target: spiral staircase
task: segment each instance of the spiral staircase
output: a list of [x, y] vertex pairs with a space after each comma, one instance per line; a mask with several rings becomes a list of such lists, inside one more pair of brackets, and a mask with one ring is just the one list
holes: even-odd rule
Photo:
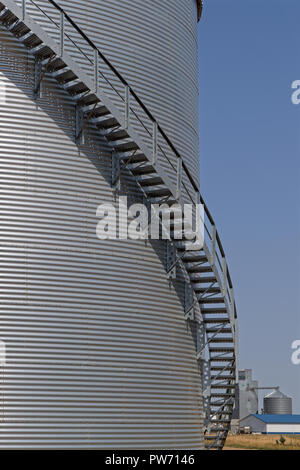
[[112, 151], [112, 186], [115, 190], [126, 172], [134, 177], [140, 192], [149, 203], [184, 204], [203, 204], [205, 215], [205, 245], [188, 251], [184, 242], [175, 239], [176, 215], [172, 223], [173, 231], [168, 246], [167, 275], [172, 278], [178, 265], [184, 274], [186, 284], [185, 307], [185, 319], [196, 328], [196, 353], [203, 382], [203, 398], [205, 413], [205, 444], [207, 449], [222, 449], [229, 431], [234, 402], [237, 373], [237, 316], [232, 284], [223, 248], [213, 219], [200, 195], [198, 187], [184, 161], [157, 121], [135, 92], [121, 75], [65, 12], [53, 1], [8, 0], [0, 2], [0, 22], [20, 41], [20, 47], [26, 47], [35, 59], [34, 84], [33, 96], [38, 99], [44, 75], [51, 75], [73, 99], [76, 118], [74, 137], [79, 146], [83, 141], [85, 126], [96, 126], [101, 136], [105, 138]]

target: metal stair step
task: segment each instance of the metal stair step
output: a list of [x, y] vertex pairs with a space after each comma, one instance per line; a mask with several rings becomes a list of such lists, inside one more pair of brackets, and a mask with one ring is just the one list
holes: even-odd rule
[[[194, 291], [198, 294], [203, 294], [201, 295], [210, 294], [220, 294], [220, 289], [217, 287], [211, 287], [204, 289], [206, 288], [194, 286]], [[198, 284], [198, 281], [193, 279], [192, 284]]]
[[235, 390], [236, 385], [234, 384], [228, 384], [224, 385], [212, 384], [211, 386], [211, 390], [215, 390], [224, 389], [226, 390], [231, 389]]
[[144, 165], [146, 166], [134, 167], [129, 167], [130, 170], [133, 175], [142, 175], [151, 174], [155, 173], [155, 170], [152, 165]]
[[42, 44], [42, 42], [34, 33], [28, 36], [23, 40], [20, 41], [28, 48], [31, 49], [36, 47]]
[[220, 357], [212, 357], [210, 361], [212, 363], [234, 363], [235, 359], [233, 356], [229, 358], [227, 357], [223, 357], [224, 356]]
[[119, 152], [124, 152], [136, 150], [139, 148], [137, 144], [134, 142], [127, 142], [115, 146], [116, 151]]
[[[219, 332], [219, 328], [206, 328], [206, 333], [209, 334], [217, 333]], [[221, 331], [222, 334], [231, 334], [232, 332], [231, 328], [223, 328]]]
[[201, 305], [204, 304], [209, 304], [224, 303], [224, 298], [222, 297], [209, 297], [205, 298], [205, 297], [201, 299], [200, 298], [199, 302]]
[[211, 308], [208, 308], [202, 309], [202, 313], [205, 314], [217, 314], [215, 313], [223, 314], [227, 313], [227, 309], [224, 307], [221, 308], [215, 307]]
[[[212, 409], [212, 407], [217, 409], [216, 411], [220, 409], [221, 406], [233, 408], [234, 404], [234, 403], [233, 399], [232, 401], [225, 404], [224, 400], [220, 401], [217, 401], [211, 402], [210, 406]], [[221, 414], [231, 414], [232, 412], [232, 410], [225, 410], [223, 408]]]
[[47, 46], [42, 44], [37, 50], [33, 51], [32, 52], [34, 56], [40, 59], [50, 58], [49, 57], [54, 54], [53, 53], [52, 49]]
[[9, 10], [5, 10], [1, 16], [0, 15], [0, 20], [5, 26], [9, 26], [16, 22], [19, 19]]
[[142, 186], [145, 187], [155, 186], [162, 185], [163, 183], [162, 179], [158, 176], [153, 176], [155, 177], [145, 178], [141, 177], [137, 178], [138, 183]]
[[136, 153], [135, 155], [128, 155], [121, 157], [121, 160], [125, 163], [129, 162], [130, 160], [130, 163], [137, 163], [148, 162], [148, 160], [146, 156], [144, 154], [140, 153]]
[[224, 393], [226, 392], [222, 393], [220, 393], [214, 392], [216, 393], [211, 393], [211, 398], [227, 398], [225, 399], [229, 398], [233, 398], [235, 397], [235, 393]]
[[[227, 337], [219, 336], [215, 336], [215, 337], [209, 340], [210, 344], [215, 343], [233, 343], [233, 337], [231, 336]], [[222, 333], [223, 335], [223, 332], [220, 332], [220, 334]]]
[[211, 353], [215, 353], [228, 352], [233, 352], [234, 354], [234, 350], [235, 351], [233, 347], [222, 346], [216, 347], [215, 346], [210, 348], [209, 348]]
[[205, 284], [212, 284], [217, 282], [217, 280], [216, 278], [212, 276], [207, 276], [209, 277], [193, 277], [190, 279], [198, 283]]
[[[51, 64], [49, 64], [49, 68], [48, 69], [50, 73], [54, 73], [55, 72], [64, 69], [69, 70], [64, 61], [59, 57], [56, 57], [52, 59]], [[47, 65], [48, 61], [49, 60], [45, 60], [41, 62], [43, 65]]]
[[[222, 371], [224, 370], [224, 366], [213, 366], [209, 369], [212, 371]], [[225, 368], [227, 369], [225, 370], [230, 371], [235, 371], [235, 367], [231, 366], [229, 366]]]
[[20, 38], [24, 36], [30, 32], [30, 29], [22, 22], [20, 21], [16, 23], [10, 30], [17, 38]]
[[64, 69], [59, 69], [59, 70], [52, 73], [52, 75], [60, 84], [64, 84], [75, 80], [77, 77], [73, 71], [67, 68], [62, 68]]
[[122, 140], [128, 138], [129, 136], [127, 132], [127, 131], [120, 129], [122, 130], [118, 130], [114, 132], [113, 132], [107, 136], [107, 140], [112, 142]]
[[78, 83], [73, 84], [73, 82], [67, 83], [64, 87], [66, 91], [68, 91], [69, 94], [73, 96], [89, 91], [89, 89], [83, 82], [79, 81]]
[[222, 424], [227, 426], [230, 425], [232, 418], [233, 411], [233, 407], [231, 407], [231, 410], [218, 412], [218, 411], [220, 408], [220, 407], [214, 411], [211, 407], [211, 411], [210, 409], [212, 416], [215, 412], [216, 415], [220, 414], [223, 417], [219, 419], [221, 420], [219, 422], [218, 418], [216, 421], [212, 421], [214, 422]]
[[187, 272], [190, 273], [205, 273], [212, 272], [212, 267], [209, 265], [197, 265], [199, 266], [195, 266], [187, 267]]
[[213, 380], [233, 380], [235, 379], [235, 375], [222, 375], [218, 376], [212, 375], [211, 378]]
[[[212, 425], [210, 431], [211, 432], [219, 433], [220, 432], [227, 432], [227, 428], [225, 428], [221, 426], [214, 425], [214, 422], [216, 421], [212, 421]], [[217, 424], [217, 421], [216, 422]]]
[[[100, 129], [106, 130], [111, 129], [119, 125], [119, 123], [116, 118], [112, 117], [111, 117], [107, 119], [97, 120], [99, 119], [91, 119], [92, 124], [93, 123]], [[107, 139], [109, 140], [110, 135], [106, 135]]]
[[220, 364], [220, 363], [225, 365], [226, 363], [226, 367], [229, 364], [233, 364], [235, 363], [235, 359], [234, 356], [228, 357], [229, 356], [225, 356], [221, 355], [223, 356], [215, 356], [210, 358], [211, 365], [216, 363]]
[[94, 105], [100, 102], [96, 95], [92, 93], [88, 94], [86, 94], [78, 99], [77, 104], [82, 107]]
[[145, 189], [145, 192], [149, 198], [156, 197], [162, 197], [166, 196], [171, 195], [171, 191], [167, 188], [165, 187], [163, 187], [159, 189], [151, 189], [149, 190]]
[[[163, 201], [162, 198], [158, 196], [159, 197], [152, 197], [150, 202], [153, 204], [160, 204], [173, 205], [178, 203], [177, 199], [176, 201], [173, 195], [168, 195]], [[185, 245], [185, 242], [174, 240], [174, 242], [177, 246], [177, 243], [184, 243]]]
[[222, 324], [222, 323], [226, 324], [230, 324], [230, 322], [229, 318], [225, 317], [223, 318], [204, 318], [204, 323], [207, 324]]
[[[177, 250], [182, 252], [183, 251], [187, 250], [186, 249], [184, 245], [178, 245]], [[196, 254], [198, 254], [202, 251], [200, 250], [196, 251], [192, 251], [188, 252], [189, 254], [193, 253], [196, 257]]]
[[95, 118], [107, 116], [111, 114], [109, 110], [105, 106], [100, 104], [101, 105], [95, 107], [95, 105], [91, 105], [84, 107], [82, 107], [82, 111], [85, 113], [90, 113], [92, 110], [93, 112], [93, 117], [95, 117]]
[[227, 437], [228, 428], [226, 427], [221, 427], [221, 430], [219, 431], [218, 430], [216, 427], [211, 426], [211, 428], [209, 432], [209, 434], [205, 434], [204, 438], [206, 439], [204, 440], [216, 440], [217, 436], [214, 434], [213, 433], [215, 432], [220, 432], [221, 433], [219, 437], [219, 440], [225, 440]]
[[204, 255], [189, 253], [188, 253], [183, 257], [183, 261], [186, 263], [196, 262], [199, 263], [201, 262], [206, 263], [208, 262], [207, 257]]

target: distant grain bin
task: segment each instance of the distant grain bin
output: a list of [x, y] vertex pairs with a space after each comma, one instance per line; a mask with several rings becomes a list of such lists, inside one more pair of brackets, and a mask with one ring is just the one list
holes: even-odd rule
[[276, 415], [281, 414], [292, 414], [292, 399], [284, 394], [278, 388], [272, 392], [264, 397], [264, 414], [272, 414]]

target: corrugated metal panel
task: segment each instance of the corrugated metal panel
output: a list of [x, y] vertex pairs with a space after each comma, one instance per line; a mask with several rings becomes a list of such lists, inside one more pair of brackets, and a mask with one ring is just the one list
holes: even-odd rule
[[202, 448], [203, 440], [201, 384], [192, 336], [184, 320], [180, 299], [168, 282], [160, 259], [165, 258], [164, 245], [160, 243], [154, 248], [141, 242], [100, 242], [95, 236], [97, 204], [112, 200], [110, 185], [110, 156], [105, 145], [90, 132], [87, 145], [78, 149], [73, 142], [74, 120], [74, 107], [70, 99], [52, 81], [47, 81], [43, 97], [37, 103], [33, 101], [33, 60], [5, 30], [0, 29], [0, 70], [6, 86], [6, 102], [0, 106], [1, 203], [0, 218], [1, 300], [0, 339], [7, 343], [7, 363], [0, 371], [0, 448]]

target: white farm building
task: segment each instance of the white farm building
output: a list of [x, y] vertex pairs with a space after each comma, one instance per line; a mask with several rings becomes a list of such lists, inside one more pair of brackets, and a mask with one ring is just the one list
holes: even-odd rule
[[252, 414], [240, 420], [240, 428], [250, 427], [251, 432], [257, 433], [272, 434], [300, 434], [300, 415], [290, 415], [292, 414], [283, 415], [257, 414]]

